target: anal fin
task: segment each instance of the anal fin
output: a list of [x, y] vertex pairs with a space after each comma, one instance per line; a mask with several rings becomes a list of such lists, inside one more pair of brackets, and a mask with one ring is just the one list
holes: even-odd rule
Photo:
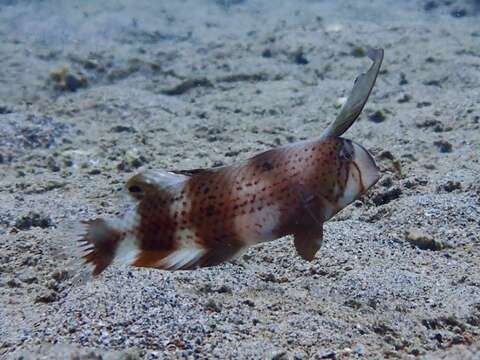
[[295, 228], [293, 232], [294, 242], [297, 252], [304, 260], [311, 261], [313, 260], [322, 243], [323, 237], [323, 205], [317, 195], [310, 191], [303, 184], [298, 184], [296, 188], [302, 210], [302, 219]]

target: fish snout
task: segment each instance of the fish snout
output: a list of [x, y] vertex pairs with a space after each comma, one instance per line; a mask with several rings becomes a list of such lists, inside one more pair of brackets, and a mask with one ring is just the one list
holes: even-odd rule
[[380, 176], [380, 170], [377, 165], [372, 155], [362, 146], [356, 143], [352, 142], [354, 153], [350, 167], [351, 167], [350, 171], [354, 171], [358, 172], [358, 179], [360, 187], [360, 192], [365, 192], [371, 187], [379, 180]]
[[370, 153], [360, 145], [345, 139], [343, 139], [343, 145], [339, 155], [341, 159], [345, 162], [348, 167], [348, 176], [344, 185], [342, 194], [338, 200], [337, 206], [338, 210], [342, 209], [354, 201], [378, 181], [380, 177], [380, 173], [379, 169]]

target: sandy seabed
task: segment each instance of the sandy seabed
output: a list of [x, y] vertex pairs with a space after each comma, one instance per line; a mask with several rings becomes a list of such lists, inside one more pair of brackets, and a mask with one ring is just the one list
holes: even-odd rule
[[[136, 359], [140, 358], [323, 359], [369, 358], [480, 359], [480, 5], [478, 1], [212, 1], [29, 1], [2, 0], [0, 6], [0, 357], [8, 359]], [[291, 237], [264, 244], [221, 266], [184, 273], [114, 266], [93, 281], [74, 282], [78, 266], [72, 262], [75, 237], [66, 224], [95, 217], [122, 214], [131, 202], [123, 192], [124, 181], [141, 168], [193, 168], [226, 165], [272, 147], [318, 135], [337, 114], [339, 99], [347, 95], [356, 76], [370, 65], [365, 53], [366, 46], [385, 48], [385, 62], [373, 93], [360, 119], [346, 135], [371, 150], [382, 170], [382, 178], [372, 190], [325, 225], [324, 246], [311, 264], [296, 256]]]

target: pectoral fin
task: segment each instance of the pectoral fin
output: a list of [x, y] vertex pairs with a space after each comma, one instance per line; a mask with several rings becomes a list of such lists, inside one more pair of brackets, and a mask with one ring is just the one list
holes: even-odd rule
[[298, 219], [297, 224], [293, 232], [294, 242], [297, 252], [304, 260], [311, 261], [314, 259], [315, 255], [321, 246], [323, 238], [323, 215], [322, 203], [318, 198], [318, 197], [301, 184], [295, 185], [303, 211], [302, 214], [302, 219]]
[[311, 261], [314, 259], [315, 255], [320, 248], [322, 243], [323, 237], [323, 225], [319, 225], [302, 229], [298, 229], [294, 234], [294, 242], [297, 252], [304, 260]]

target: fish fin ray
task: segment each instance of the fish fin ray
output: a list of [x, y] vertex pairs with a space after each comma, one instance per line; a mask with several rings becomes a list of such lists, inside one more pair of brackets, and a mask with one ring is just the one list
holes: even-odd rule
[[149, 267], [166, 270], [193, 270], [202, 267], [208, 267], [217, 265], [227, 261], [233, 258], [240, 253], [242, 247], [238, 246], [218, 246], [214, 248], [208, 248], [200, 246], [191, 246], [189, 247], [183, 247], [168, 251], [141, 251], [132, 265], [138, 267]]
[[346, 102], [334, 122], [329, 125], [322, 134], [320, 138], [336, 137], [340, 136], [347, 131], [360, 114], [369, 97], [374, 85], [381, 66], [384, 54], [383, 49], [368, 49], [367, 52], [368, 57], [373, 61], [373, 63], [367, 72], [359, 75], [355, 80], [354, 85]]
[[132, 238], [128, 237], [124, 231], [115, 225], [115, 222], [109, 222], [103, 219], [96, 219], [82, 222], [82, 233], [80, 234], [79, 245], [81, 252], [81, 256], [85, 262], [85, 266], [90, 265], [94, 266], [93, 275], [98, 275], [102, 272], [113, 262], [128, 263], [138, 250], [135, 243]]

